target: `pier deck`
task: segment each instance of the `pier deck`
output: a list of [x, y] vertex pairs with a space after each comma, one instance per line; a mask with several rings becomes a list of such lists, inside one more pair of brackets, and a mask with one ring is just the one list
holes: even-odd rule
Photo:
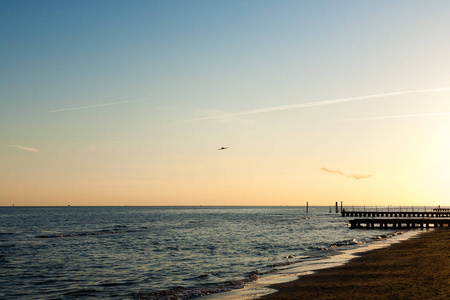
[[350, 220], [350, 228], [382, 229], [388, 229], [411, 228], [427, 228], [450, 227], [450, 219], [389, 219], [385, 218], [383, 219], [358, 219]]
[[399, 211], [352, 211], [342, 210], [341, 214], [344, 217], [381, 217], [404, 218], [450, 218], [450, 210], [423, 211], [403, 211], [405, 212]]

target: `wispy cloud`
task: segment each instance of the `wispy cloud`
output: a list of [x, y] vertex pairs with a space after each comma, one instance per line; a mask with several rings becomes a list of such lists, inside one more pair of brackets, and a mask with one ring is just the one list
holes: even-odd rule
[[321, 170], [326, 172], [328, 173], [332, 173], [337, 174], [343, 176], [347, 178], [352, 178], [358, 180], [362, 179], [366, 179], [372, 176], [370, 173], [370, 175], [356, 174], [346, 174], [342, 172], [339, 170], [334, 170], [322, 167]]
[[28, 152], [39, 152], [39, 150], [35, 148], [20, 146], [22, 145], [4, 145], [10, 147], [11, 147], [22, 150]]
[[417, 114], [408, 114], [402, 115], [382, 116], [377, 117], [361, 118], [345, 119], [331, 120], [326, 121], [328, 122], [339, 122], [354, 121], [358, 121], [379, 120], [388, 119], [405, 118], [418, 117], [435, 116], [446, 115], [450, 115], [450, 112], [443, 112], [441, 113], [437, 113]]
[[48, 112], [50, 113], [61, 112], [66, 111], [77, 110], [95, 108], [99, 107], [108, 106], [122, 104], [136, 102], [143, 101], [141, 100], [132, 100], [128, 101], [124, 101], [107, 103], [94, 105], [77, 107], [68, 108], [52, 110]]
[[130, 165], [126, 166], [116, 166], [116, 168], [123, 169], [155, 169], [155, 165]]
[[[247, 119], [241, 116], [230, 116], [229, 112], [215, 110], [197, 109], [188, 108], [172, 107], [164, 107], [174, 111], [178, 111], [183, 113], [184, 115], [188, 114], [195, 115], [207, 115], [214, 116], [213, 118], [217, 119], [218, 122], [223, 123], [234, 123], [249, 124], [253, 124], [254, 122], [253, 120]], [[197, 118], [190, 120], [180, 120], [179, 116], [173, 116], [177, 121], [171, 123], [173, 124], [177, 124], [191, 122], [189, 121], [204, 119], [210, 117], [205, 117]]]
[[240, 116], [272, 112], [277, 111], [289, 110], [310, 107], [322, 106], [355, 101], [396, 96], [410, 94], [424, 93], [439, 92], [450, 91], [449, 86], [444, 88], [426, 89], [403, 91], [384, 93], [371, 95], [343, 98], [314, 102], [303, 103], [287, 105], [271, 107], [257, 109], [227, 114], [223, 114], [216, 116], [191, 119], [183, 122], [189, 122], [207, 120], [221, 119]]
[[108, 143], [102, 143], [104, 144], [98, 143], [100, 144], [91, 144], [80, 147], [82, 151], [91, 152], [95, 152], [102, 153], [114, 151], [123, 151], [131, 148], [135, 146], [135, 145], [126, 144], [114, 143], [106, 144]]

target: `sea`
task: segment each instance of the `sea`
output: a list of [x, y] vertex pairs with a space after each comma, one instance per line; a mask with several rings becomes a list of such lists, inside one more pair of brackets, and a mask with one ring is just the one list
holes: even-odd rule
[[[68, 207], [0, 207], [0, 299], [189, 299], [213, 294], [215, 299], [229, 299], [230, 292], [240, 291], [255, 284], [264, 291], [264, 283], [295, 279], [297, 275], [307, 274], [314, 270], [342, 260], [343, 255], [349, 251], [365, 251], [371, 244], [384, 243], [400, 233], [393, 230], [371, 230], [349, 229], [348, 220], [328, 207], [289, 207], [283, 206], [271, 207]], [[264, 292], [255, 292], [245, 296], [250, 299]], [[232, 298], [245, 298], [243, 294], [233, 294]]]

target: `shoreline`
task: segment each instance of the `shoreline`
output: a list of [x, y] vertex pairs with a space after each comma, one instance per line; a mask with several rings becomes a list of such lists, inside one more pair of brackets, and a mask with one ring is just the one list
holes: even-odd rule
[[430, 231], [422, 231], [418, 234], [408, 239], [377, 249], [362, 252], [343, 265], [319, 270], [311, 274], [302, 276], [293, 281], [271, 285], [266, 288], [278, 290], [277, 292], [263, 296], [257, 299], [270, 300], [293, 299], [447, 299], [450, 295], [450, 229], [439, 229]]
[[310, 260], [307, 264], [301, 263], [294, 267], [282, 268], [273, 273], [264, 275], [256, 280], [245, 285], [245, 287], [236, 289], [229, 291], [209, 294], [201, 297], [202, 299], [215, 300], [247, 300], [260, 299], [261, 297], [273, 295], [277, 292], [276, 286], [290, 283], [309, 275], [322, 271], [342, 266], [348, 263], [353, 259], [358, 257], [364, 253], [388, 247], [393, 244], [401, 243], [401, 242], [412, 238], [423, 233], [424, 231], [414, 230], [402, 231], [394, 233], [389, 237], [383, 239], [361, 244], [357, 247], [351, 247], [346, 250], [339, 250], [340, 254], [338, 254]]

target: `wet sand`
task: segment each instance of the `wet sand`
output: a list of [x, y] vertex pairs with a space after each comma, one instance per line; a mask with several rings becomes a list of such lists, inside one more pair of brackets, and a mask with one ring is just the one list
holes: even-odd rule
[[348, 264], [333, 268], [321, 270], [314, 274], [300, 277], [297, 281], [273, 285], [278, 292], [261, 298], [266, 300], [291, 299], [394, 299], [450, 299], [450, 228], [428, 231], [405, 241], [394, 244], [386, 248], [378, 249], [363, 253], [358, 257], [351, 260]]

